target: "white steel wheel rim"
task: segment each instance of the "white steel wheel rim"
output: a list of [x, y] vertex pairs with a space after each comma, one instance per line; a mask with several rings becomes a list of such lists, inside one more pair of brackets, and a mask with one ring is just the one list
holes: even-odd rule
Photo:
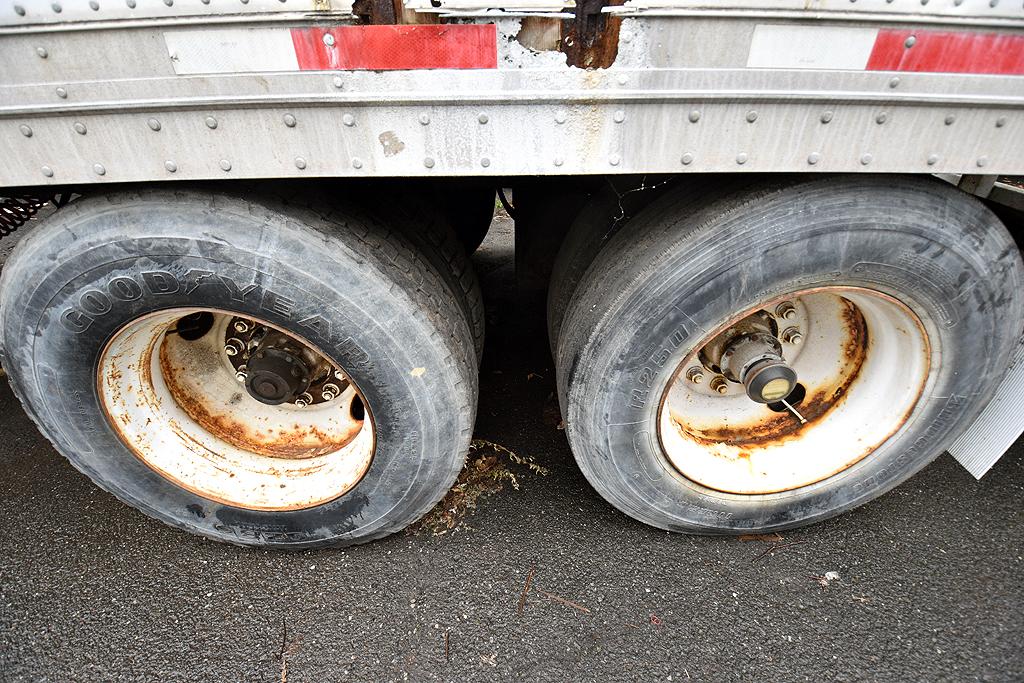
[[[928, 336], [918, 317], [903, 303], [878, 291], [852, 287], [827, 287], [797, 292], [744, 312], [722, 325], [695, 346], [678, 368], [662, 398], [659, 413], [659, 435], [664, 456], [679, 473], [702, 486], [725, 493], [751, 495], [777, 493], [811, 485], [835, 475], [862, 461], [901, 429], [917, 403], [928, 379], [932, 360]], [[796, 372], [807, 397], [794, 407], [808, 420], [804, 425], [788, 411], [778, 412], [745, 396], [742, 385], [730, 383], [724, 395], [709, 390], [707, 379], [697, 384], [686, 376], [700, 365], [699, 350], [718, 333], [757, 310], [773, 310], [782, 301], [795, 303], [794, 320], [779, 320], [779, 328], [801, 325], [803, 339], [797, 344], [783, 343], [786, 360]]]
[[[249, 395], [223, 350], [223, 336], [234, 313], [192, 308], [152, 313], [129, 323], [116, 333], [101, 354], [97, 379], [100, 401], [111, 425], [128, 448], [148, 466], [176, 484], [200, 496], [229, 505], [254, 510], [298, 510], [330, 502], [353, 488], [369, 468], [375, 445], [373, 420], [352, 381], [339, 396], [316, 405], [267, 405]], [[180, 318], [203, 310], [214, 314], [214, 327], [199, 340], [185, 341], [171, 331]]]

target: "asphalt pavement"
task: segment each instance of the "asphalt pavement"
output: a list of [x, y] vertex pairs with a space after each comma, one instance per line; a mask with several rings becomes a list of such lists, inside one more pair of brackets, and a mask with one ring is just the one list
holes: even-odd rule
[[544, 476], [518, 469], [519, 491], [510, 486], [485, 499], [449, 534], [401, 533], [363, 547], [285, 554], [224, 546], [165, 527], [114, 500], [76, 471], [40, 436], [4, 383], [0, 392], [0, 683], [27, 681], [256, 681], [297, 683], [339, 681], [973, 681], [1024, 681], [1024, 443], [1020, 443], [979, 483], [946, 454], [898, 490], [839, 518], [769, 540], [678, 536], [648, 528], [613, 510], [588, 485], [575, 465], [558, 421], [542, 317], [514, 293], [511, 226], [499, 221], [475, 260], [488, 302], [488, 347], [483, 366], [477, 436], [532, 458], [550, 471]]

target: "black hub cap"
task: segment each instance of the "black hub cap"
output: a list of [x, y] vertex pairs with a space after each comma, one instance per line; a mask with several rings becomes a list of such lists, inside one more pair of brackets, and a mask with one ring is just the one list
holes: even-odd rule
[[260, 349], [248, 361], [248, 372], [246, 380], [246, 389], [251, 396], [264, 404], [275, 405], [291, 401], [304, 392], [308, 386], [310, 372], [301, 358], [287, 351], [271, 347]]

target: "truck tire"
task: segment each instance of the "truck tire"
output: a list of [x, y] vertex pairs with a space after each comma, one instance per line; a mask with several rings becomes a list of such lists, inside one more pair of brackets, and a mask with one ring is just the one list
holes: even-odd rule
[[43, 433], [73, 465], [122, 501], [165, 523], [218, 541], [278, 548], [304, 548], [365, 542], [397, 531], [427, 512], [447, 491], [463, 465], [474, 420], [477, 384], [473, 339], [462, 308], [436, 268], [399, 233], [355, 210], [323, 210], [272, 200], [186, 191], [155, 190], [95, 196], [76, 201], [46, 220], [19, 244], [0, 280], [0, 356], [15, 392]]
[[[674, 192], [655, 202], [617, 233], [587, 271], [567, 311], [557, 350], [558, 390], [568, 437], [580, 469], [604, 498], [627, 514], [656, 527], [680, 532], [724, 534], [782, 530], [829, 518], [883, 494], [925, 466], [974, 421], [997, 387], [1022, 330], [1024, 269], [1019, 251], [1003, 225], [981, 202], [942, 182], [926, 178], [853, 176], [759, 181], [740, 190], [723, 188], [695, 206], [687, 194]], [[780, 382], [793, 413], [757, 381], [762, 368], [793, 370]], [[740, 357], [753, 359], [739, 382], [724, 376], [740, 366]]]

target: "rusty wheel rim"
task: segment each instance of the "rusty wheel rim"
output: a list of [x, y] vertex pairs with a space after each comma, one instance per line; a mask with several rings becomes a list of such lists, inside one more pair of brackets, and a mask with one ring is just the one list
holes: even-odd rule
[[[659, 414], [659, 436], [664, 456], [681, 475], [707, 488], [731, 494], [750, 495], [777, 493], [815, 484], [844, 471], [869, 456], [903, 427], [919, 400], [930, 374], [931, 350], [926, 329], [909, 307], [887, 294], [859, 287], [827, 287], [798, 291], [739, 313], [704, 337], [680, 364], [662, 397]], [[720, 368], [707, 366], [701, 351], [723, 331], [752, 314], [768, 312], [778, 330], [785, 356], [801, 380], [789, 397], [796, 414], [779, 403], [767, 405], [751, 401], [736, 382], [721, 382]]]
[[[99, 395], [109, 422], [127, 447], [149, 467], [178, 485], [202, 497], [237, 507], [258, 510], [296, 510], [318, 506], [351, 491], [369, 468], [375, 445], [374, 422], [357, 386], [345, 372], [302, 339], [262, 321], [219, 310], [188, 308], [157, 312], [132, 321], [115, 334], [102, 352], [97, 379]], [[302, 395], [273, 406], [257, 400], [246, 390], [242, 347], [228, 355], [227, 348], [254, 345], [252, 338], [236, 332], [248, 323], [254, 329], [285, 336], [317, 362], [317, 382], [310, 381]], [[209, 328], [195, 339], [177, 330], [183, 320], [194, 319], [197, 314], [210, 315]]]

